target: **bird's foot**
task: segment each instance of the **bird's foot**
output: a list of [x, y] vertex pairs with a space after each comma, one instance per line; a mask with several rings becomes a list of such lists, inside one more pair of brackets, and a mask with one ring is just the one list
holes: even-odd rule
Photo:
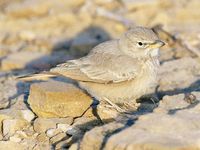
[[125, 107], [129, 110], [137, 110], [137, 109], [140, 105], [141, 104], [134, 101], [128, 101], [123, 103], [124, 104], [124, 108]]
[[127, 112], [125, 111], [127, 110], [123, 109], [116, 104], [111, 101], [107, 98], [104, 98], [104, 102], [105, 100], [108, 104], [109, 102], [109, 105], [117, 110], [118, 112], [122, 113]]
[[[158, 104], [156, 103], [158, 101], [160, 100], [157, 97], [150, 97], [150, 99], [153, 103], [154, 104], [154, 107], [158, 107]], [[156, 101], [156, 102], [155, 102]]]

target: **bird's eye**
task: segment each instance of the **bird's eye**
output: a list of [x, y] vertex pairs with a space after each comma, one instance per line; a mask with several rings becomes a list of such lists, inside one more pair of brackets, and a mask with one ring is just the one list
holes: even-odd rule
[[145, 45], [141, 42], [139, 42], [137, 43], [138, 47], [143, 47]]
[[141, 47], [143, 44], [142, 42], [138, 42], [138, 43]]

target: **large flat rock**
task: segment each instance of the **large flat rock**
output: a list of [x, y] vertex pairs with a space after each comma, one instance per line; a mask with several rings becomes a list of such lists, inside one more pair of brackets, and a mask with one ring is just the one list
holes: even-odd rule
[[28, 103], [29, 103], [32, 110], [40, 117], [50, 118], [55, 117], [65, 117], [70, 116], [74, 117], [82, 115], [82, 114], [92, 103], [92, 98], [85, 93], [80, 89], [74, 85], [73, 84], [50, 80], [50, 81], [46, 82], [36, 83], [32, 85], [31, 85], [29, 98], [28, 99]]

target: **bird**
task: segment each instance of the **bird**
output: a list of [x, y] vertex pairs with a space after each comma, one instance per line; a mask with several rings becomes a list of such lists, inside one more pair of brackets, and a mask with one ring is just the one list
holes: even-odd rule
[[119, 106], [129, 102], [136, 103], [136, 100], [149, 92], [151, 88], [156, 86], [157, 82], [157, 74], [159, 66], [159, 48], [165, 45], [165, 43], [159, 39], [159, 38], [150, 28], [138, 26], [134, 26], [123, 34], [117, 39], [106, 41], [96, 46], [85, 56], [81, 58], [73, 60], [69, 60], [64, 63], [58, 65], [47, 72], [43, 72], [36, 74], [19, 77], [19, 79], [25, 81], [34, 80], [62, 76], [73, 79], [78, 83], [79, 87], [83, 89], [93, 97], [99, 101], [99, 102], [104, 101], [121, 112], [123, 109]]

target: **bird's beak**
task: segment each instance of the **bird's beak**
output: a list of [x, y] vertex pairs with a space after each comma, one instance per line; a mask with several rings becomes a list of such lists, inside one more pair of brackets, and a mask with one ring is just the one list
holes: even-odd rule
[[159, 48], [165, 45], [165, 43], [164, 42], [160, 40], [156, 40], [155, 42], [150, 44], [149, 47], [150, 49], [154, 49]]

